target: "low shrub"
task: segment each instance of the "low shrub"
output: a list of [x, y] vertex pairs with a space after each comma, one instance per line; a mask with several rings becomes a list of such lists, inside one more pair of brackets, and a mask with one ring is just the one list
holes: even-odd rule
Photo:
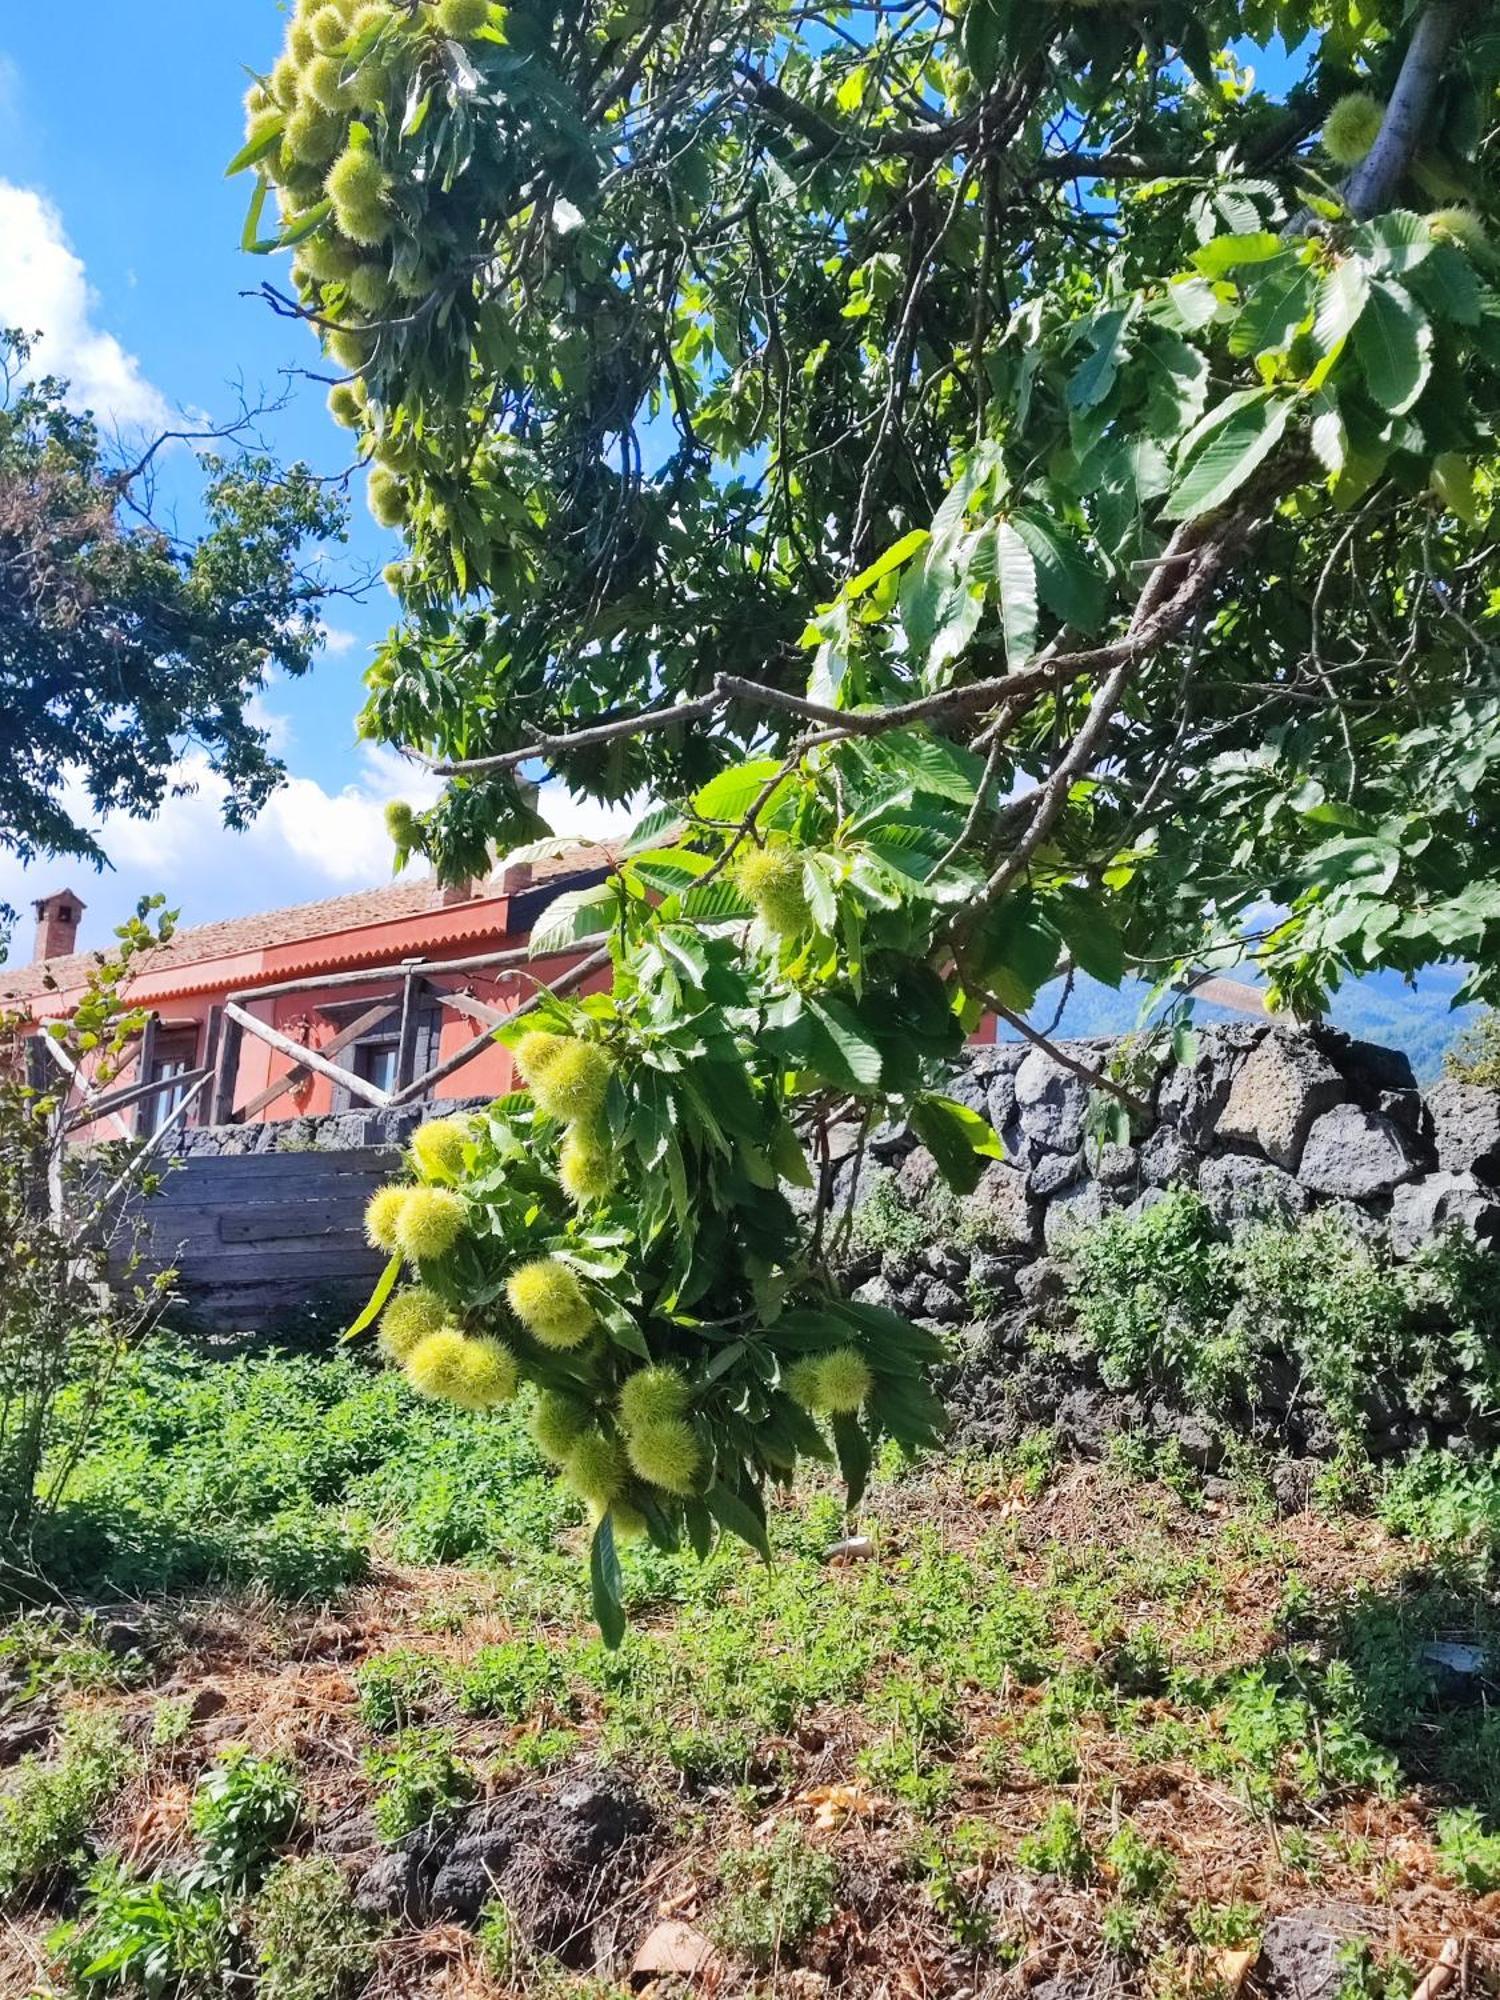
[[201, 1855], [193, 1879], [216, 1889], [243, 1891], [258, 1881], [275, 1849], [290, 1838], [301, 1813], [301, 1791], [291, 1766], [279, 1758], [258, 1758], [242, 1748], [227, 1750], [217, 1765], [200, 1780], [191, 1806], [191, 1822]]
[[78, 1867], [85, 1857], [87, 1831], [133, 1767], [133, 1757], [114, 1722], [80, 1711], [67, 1718], [58, 1757], [50, 1763], [37, 1756], [23, 1759], [9, 1788], [0, 1797], [0, 1901], [41, 1892]]
[[838, 1866], [831, 1855], [813, 1846], [797, 1828], [783, 1824], [765, 1845], [731, 1852], [722, 1859], [718, 1876], [725, 1896], [713, 1922], [716, 1940], [729, 1955], [762, 1973], [796, 1958], [803, 1945], [833, 1914]]
[[382, 1841], [391, 1846], [441, 1813], [466, 1803], [479, 1789], [473, 1771], [452, 1751], [450, 1738], [442, 1731], [410, 1729], [401, 1732], [388, 1744], [370, 1749], [365, 1760], [367, 1774], [377, 1788], [372, 1810], [376, 1829]]
[[258, 1971], [257, 2000], [345, 2000], [363, 1985], [371, 1968], [373, 1953], [369, 1928], [356, 1909], [349, 1883], [333, 1860], [320, 1856], [282, 1862], [269, 1873], [249, 1912], [249, 1924]]
[[231, 1910], [216, 1891], [163, 1876], [138, 1878], [116, 1861], [101, 1862], [89, 1878], [77, 1918], [53, 1933], [48, 1946], [78, 2000], [106, 1995], [137, 1994], [148, 2000], [208, 2000], [233, 1989], [237, 1937]]
[[1076, 1323], [1096, 1355], [1105, 1385], [1166, 1395], [1227, 1427], [1300, 1410], [1304, 1426], [1319, 1412], [1324, 1429], [1348, 1452], [1387, 1447], [1392, 1424], [1491, 1412], [1500, 1400], [1500, 1271], [1497, 1260], [1455, 1233], [1440, 1239], [1407, 1264], [1395, 1264], [1384, 1246], [1361, 1237], [1335, 1212], [1323, 1209], [1294, 1226], [1270, 1219], [1231, 1232], [1219, 1225], [1197, 1193], [1177, 1188], [1140, 1216], [1117, 1214], [1074, 1241], [1068, 1253], [1069, 1300]]

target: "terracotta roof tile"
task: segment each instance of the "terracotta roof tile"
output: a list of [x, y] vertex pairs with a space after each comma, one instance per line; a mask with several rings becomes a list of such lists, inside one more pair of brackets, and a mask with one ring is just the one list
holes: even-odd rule
[[[430, 877], [419, 881], [399, 882], [305, 904], [180, 929], [167, 944], [152, 952], [146, 970], [152, 978], [171, 970], [316, 939], [331, 934], [433, 914], [444, 909], [442, 890]], [[0, 971], [0, 1000], [30, 999], [50, 990], [66, 992], [83, 984], [99, 957], [99, 950], [84, 950], [43, 962]], [[531, 886], [539, 886], [603, 867], [615, 859], [613, 851], [604, 845], [581, 845], [569, 852], [531, 864]], [[456, 930], [472, 935], [476, 913], [484, 902], [501, 900], [498, 874], [468, 902], [451, 905]]]

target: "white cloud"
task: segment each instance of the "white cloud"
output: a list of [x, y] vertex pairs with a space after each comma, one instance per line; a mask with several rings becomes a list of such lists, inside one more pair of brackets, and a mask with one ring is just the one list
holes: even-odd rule
[[[74, 860], [43, 861], [24, 868], [13, 858], [0, 856], [0, 900], [22, 912], [11, 955], [12, 962], [29, 957], [28, 903], [66, 885], [87, 905], [83, 943], [100, 944], [146, 893], [162, 892], [188, 925], [319, 899], [391, 879], [392, 847], [382, 819], [387, 802], [399, 796], [420, 807], [435, 798], [440, 786], [391, 752], [371, 749], [356, 783], [331, 792], [310, 777], [293, 775], [244, 832], [233, 832], [221, 822], [225, 785], [213, 775], [201, 753], [190, 753], [175, 773], [180, 790], [151, 821], [110, 814], [95, 830], [114, 867], [101, 875]], [[81, 785], [72, 780], [64, 790], [67, 808], [86, 819], [89, 811]], [[274, 729], [285, 728], [279, 717], [267, 716]]]
[[647, 809], [644, 798], [639, 797], [620, 806], [610, 806], [573, 795], [559, 781], [541, 786], [538, 797], [538, 809], [557, 835], [572, 835], [584, 840], [604, 840], [627, 833]]
[[[69, 244], [60, 212], [36, 190], [0, 180], [0, 324], [42, 335], [35, 358], [44, 370], [70, 379], [73, 405], [93, 410], [104, 422], [121, 429], [160, 429], [169, 426], [175, 416], [165, 397], [146, 379], [139, 363], [116, 338], [95, 324], [100, 301], [89, 283], [84, 264]], [[0, 58], [0, 100], [5, 92], [6, 71]]]
[[341, 628], [324, 626], [320, 633], [320, 642], [323, 651], [334, 656], [342, 656], [354, 649], [359, 643], [357, 635]]
[[[392, 749], [367, 744], [356, 782], [332, 791], [311, 777], [294, 773], [246, 830], [236, 833], [222, 825], [223, 786], [199, 751], [186, 756], [175, 775], [180, 789], [151, 821], [110, 814], [95, 830], [114, 867], [101, 874], [73, 860], [43, 861], [24, 868], [13, 858], [0, 855], [0, 900], [19, 911], [10, 962], [26, 962], [31, 948], [29, 902], [65, 887], [79, 894], [87, 909], [81, 943], [98, 946], [145, 894], [161, 892], [186, 926], [311, 901], [391, 880], [392, 846], [384, 824], [384, 807], [398, 797], [420, 809], [435, 801], [443, 784]], [[640, 802], [615, 809], [574, 798], [558, 783], [542, 787], [539, 807], [557, 832], [595, 840], [627, 831], [644, 809]], [[64, 788], [66, 809], [88, 822], [88, 802], [76, 778]], [[278, 743], [288, 741], [286, 718], [262, 708], [256, 717]]]

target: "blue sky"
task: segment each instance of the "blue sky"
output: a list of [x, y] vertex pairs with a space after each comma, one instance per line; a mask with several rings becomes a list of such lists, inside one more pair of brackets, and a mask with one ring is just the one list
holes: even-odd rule
[[[233, 415], [241, 383], [251, 401], [279, 392], [284, 368], [320, 368], [313, 338], [246, 293], [283, 260], [250, 259], [238, 249], [249, 183], [224, 179], [223, 166], [239, 145], [246, 66], [270, 67], [285, 28], [275, 0], [77, 0], [66, 10], [43, 4], [0, 10], [0, 321], [44, 334], [38, 360], [79, 382], [79, 395], [137, 432], [175, 411]], [[16, 904], [67, 883], [89, 907], [85, 941], [98, 942], [144, 891], [163, 890], [189, 923], [336, 893], [383, 879], [390, 870], [380, 811], [389, 797], [423, 798], [423, 781], [396, 757], [355, 743], [363, 666], [390, 619], [392, 602], [379, 585], [365, 604], [332, 603], [328, 649], [307, 681], [273, 687], [264, 706], [294, 780], [252, 830], [238, 838], [221, 830], [211, 783], [169, 805], [159, 824], [111, 823], [101, 830], [116, 871], [101, 878], [69, 861], [24, 871], [0, 858], [0, 899]], [[323, 386], [299, 380], [290, 407], [266, 427], [276, 451], [332, 474], [347, 464], [348, 438], [326, 416]], [[347, 574], [380, 568], [396, 547], [355, 500]], [[606, 822], [553, 796], [560, 828], [595, 832]], [[30, 937], [23, 922], [11, 956], [27, 957]], [[184, 781], [202, 777], [189, 762]]]

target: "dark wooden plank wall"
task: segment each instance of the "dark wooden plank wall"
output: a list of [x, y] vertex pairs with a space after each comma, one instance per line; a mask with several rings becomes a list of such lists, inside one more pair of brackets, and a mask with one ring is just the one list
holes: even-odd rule
[[211, 1330], [269, 1332], [312, 1307], [361, 1297], [379, 1274], [386, 1259], [364, 1242], [363, 1217], [368, 1198], [399, 1168], [400, 1154], [387, 1148], [356, 1151], [291, 1151], [248, 1156], [187, 1158], [176, 1163], [141, 1212], [146, 1229], [143, 1247], [151, 1264], [178, 1269], [179, 1287], [189, 1317]]

